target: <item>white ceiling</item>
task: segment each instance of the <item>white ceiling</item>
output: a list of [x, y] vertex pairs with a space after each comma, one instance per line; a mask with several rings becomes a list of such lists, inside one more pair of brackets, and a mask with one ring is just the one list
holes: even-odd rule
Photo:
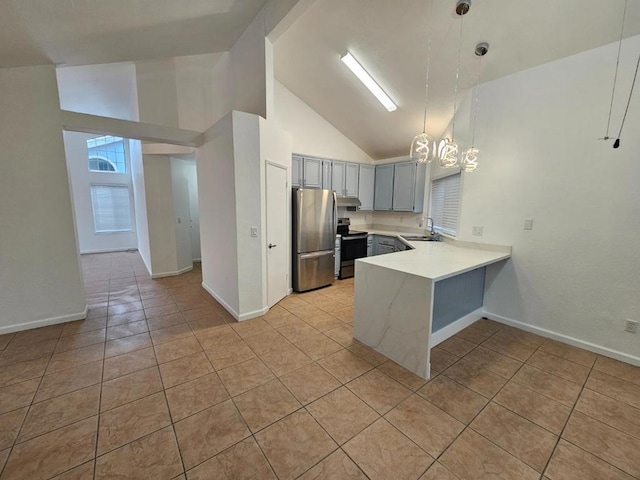
[[[431, 71], [427, 131], [435, 136], [441, 135], [452, 117], [460, 18], [454, 12], [455, 0], [434, 0], [431, 16], [429, 0], [317, 0], [275, 43], [275, 73], [279, 80], [375, 159], [407, 155], [411, 139], [422, 130], [427, 37], [432, 36]], [[624, 0], [475, 0], [463, 23], [461, 86], [463, 92], [473, 85], [477, 77], [478, 59], [474, 54], [476, 43], [486, 41], [492, 45], [482, 64], [482, 83], [493, 79], [616, 41], [619, 37]], [[340, 56], [348, 50], [359, 60], [398, 105], [398, 110], [389, 114], [340, 61]], [[629, 0], [625, 36], [640, 34], [640, 0]]]
[[0, 0], [0, 67], [10, 67], [46, 64], [78, 65], [140, 60], [227, 51], [263, 6], [267, 0]]

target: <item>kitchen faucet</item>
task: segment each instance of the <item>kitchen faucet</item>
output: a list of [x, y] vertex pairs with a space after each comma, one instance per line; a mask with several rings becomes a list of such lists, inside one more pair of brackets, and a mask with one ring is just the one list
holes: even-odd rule
[[429, 230], [429, 222], [431, 223], [430, 232], [431, 235], [435, 235], [434, 224], [433, 220], [431, 217], [427, 217], [426, 219], [427, 223], [427, 227]]

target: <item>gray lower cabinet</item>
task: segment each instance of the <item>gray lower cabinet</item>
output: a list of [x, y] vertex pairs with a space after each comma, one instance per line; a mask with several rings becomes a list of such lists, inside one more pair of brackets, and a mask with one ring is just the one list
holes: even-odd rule
[[358, 197], [361, 203], [360, 207], [358, 207], [358, 211], [372, 211], [374, 202], [374, 192], [375, 170], [375, 166], [361, 164], [359, 167], [359, 178]]
[[374, 235], [368, 235], [367, 238], [367, 256], [373, 256], [374, 254]]
[[393, 206], [394, 172], [395, 164], [388, 164], [386, 165], [379, 165], [375, 167], [375, 179], [374, 202], [374, 210], [381, 211], [391, 211]]
[[292, 158], [291, 181], [292, 187], [303, 187], [303, 158], [299, 156], [294, 155]]
[[303, 157], [303, 186], [306, 188], [323, 188], [322, 161], [321, 159]]
[[387, 236], [378, 235], [374, 235], [374, 255], [379, 255], [388, 253], [392, 253], [396, 251], [396, 238]]

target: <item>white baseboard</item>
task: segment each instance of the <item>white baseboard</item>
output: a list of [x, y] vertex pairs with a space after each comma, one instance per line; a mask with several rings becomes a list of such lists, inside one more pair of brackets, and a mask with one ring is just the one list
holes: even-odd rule
[[446, 340], [483, 317], [485, 314], [483, 308], [480, 308], [472, 312], [457, 320], [436, 332], [431, 334], [429, 343], [432, 348]]
[[84, 310], [78, 313], [32, 321], [0, 327], [0, 334], [4, 334], [33, 329], [41, 327], [85, 319], [88, 312], [88, 305], [85, 305]]
[[137, 251], [137, 247], [125, 248], [120, 247], [122, 248], [99, 249], [93, 250], [84, 250], [80, 251], [80, 255], [89, 254], [111, 253], [120, 252], [126, 252], [130, 251], [135, 250]]
[[152, 279], [162, 278], [166, 277], [177, 276], [187, 272], [193, 270], [193, 265], [192, 265], [177, 271], [166, 272], [153, 274], [151, 276]]
[[548, 338], [606, 356], [623, 362], [635, 365], [640, 366], [640, 357], [631, 355], [626, 353], [604, 347], [566, 335], [518, 321], [510, 318], [484, 311], [484, 316], [491, 320], [508, 325]]
[[201, 283], [202, 287], [219, 303], [238, 321], [243, 321], [258, 317], [264, 315], [269, 309], [267, 306], [262, 309], [251, 312], [240, 314], [236, 311], [223, 300], [216, 292], [203, 282]]

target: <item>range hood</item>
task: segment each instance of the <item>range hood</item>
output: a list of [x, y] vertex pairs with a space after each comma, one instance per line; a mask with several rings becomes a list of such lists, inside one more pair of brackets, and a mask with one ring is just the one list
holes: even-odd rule
[[340, 207], [353, 207], [355, 208], [361, 206], [361, 202], [358, 198], [350, 197], [337, 197], [337, 206]]

